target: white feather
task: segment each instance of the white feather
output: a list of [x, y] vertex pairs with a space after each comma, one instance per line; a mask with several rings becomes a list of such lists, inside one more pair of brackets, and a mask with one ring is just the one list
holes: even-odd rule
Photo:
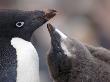
[[40, 82], [39, 79], [39, 60], [38, 55], [34, 47], [31, 42], [26, 41], [20, 38], [16, 38], [18, 37], [14, 38], [11, 40], [11, 45], [16, 49], [17, 59], [17, 82]]
[[67, 36], [59, 30], [57, 29], [54, 30], [57, 31], [64, 40], [65, 38], [66, 40]]
[[[68, 49], [64, 42], [61, 42], [61, 46], [66, 56], [67, 54], [68, 57], [72, 57], [76, 58], [76, 55], [75, 54], [71, 54], [71, 53]], [[71, 49], [73, 53], [74, 51], [75, 53], [76, 49], [74, 47]]]
[[61, 46], [64, 51], [65, 54], [69, 57], [71, 57], [72, 56], [70, 52], [69, 52], [67, 47], [66, 46], [63, 42], [61, 42]]

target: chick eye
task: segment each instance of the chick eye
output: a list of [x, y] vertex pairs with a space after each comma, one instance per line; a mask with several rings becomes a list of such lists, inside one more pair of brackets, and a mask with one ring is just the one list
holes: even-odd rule
[[17, 21], [16, 26], [20, 28], [21, 27], [24, 25], [24, 22], [18, 22]]

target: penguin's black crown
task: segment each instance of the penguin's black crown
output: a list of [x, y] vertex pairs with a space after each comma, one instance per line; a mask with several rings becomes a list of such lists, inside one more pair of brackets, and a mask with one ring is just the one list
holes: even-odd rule
[[32, 34], [35, 30], [46, 22], [50, 19], [55, 16], [56, 12], [55, 10], [49, 10], [48, 12], [40, 11], [34, 10], [36, 11], [30, 11], [14, 10], [0, 10], [0, 39], [6, 39], [4, 38], [8, 39], [12, 39], [14, 37], [18, 37], [22, 38], [26, 40], [30, 40]]

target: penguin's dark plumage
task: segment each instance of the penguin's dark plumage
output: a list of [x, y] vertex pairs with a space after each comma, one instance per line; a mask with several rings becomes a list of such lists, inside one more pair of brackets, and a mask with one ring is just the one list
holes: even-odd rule
[[49, 24], [47, 25], [51, 38], [51, 48], [48, 57], [48, 64], [50, 72], [51, 75], [54, 81], [55, 82], [110, 82], [110, 51], [102, 48], [93, 47], [91, 46], [85, 45], [79, 41], [75, 39], [72, 39], [68, 37], [60, 31], [52, 26], [53, 25]]
[[49, 12], [39, 11], [31, 11], [13, 10], [0, 10], [0, 82], [39, 82], [39, 61], [37, 52], [31, 43], [30, 40], [33, 32], [42, 25], [54, 16], [55, 16], [55, 11], [51, 10], [47, 11]]

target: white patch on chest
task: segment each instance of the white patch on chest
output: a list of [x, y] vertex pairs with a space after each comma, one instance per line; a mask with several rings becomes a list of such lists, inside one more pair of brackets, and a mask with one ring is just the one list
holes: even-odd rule
[[55, 29], [60, 35], [64, 40], [65, 38], [66, 40], [67, 36], [59, 30], [57, 29]]
[[39, 79], [39, 60], [38, 55], [34, 47], [31, 42], [26, 41], [20, 38], [13, 38], [11, 41], [11, 45], [16, 49], [17, 59], [17, 81], [15, 82], [40, 82]]

